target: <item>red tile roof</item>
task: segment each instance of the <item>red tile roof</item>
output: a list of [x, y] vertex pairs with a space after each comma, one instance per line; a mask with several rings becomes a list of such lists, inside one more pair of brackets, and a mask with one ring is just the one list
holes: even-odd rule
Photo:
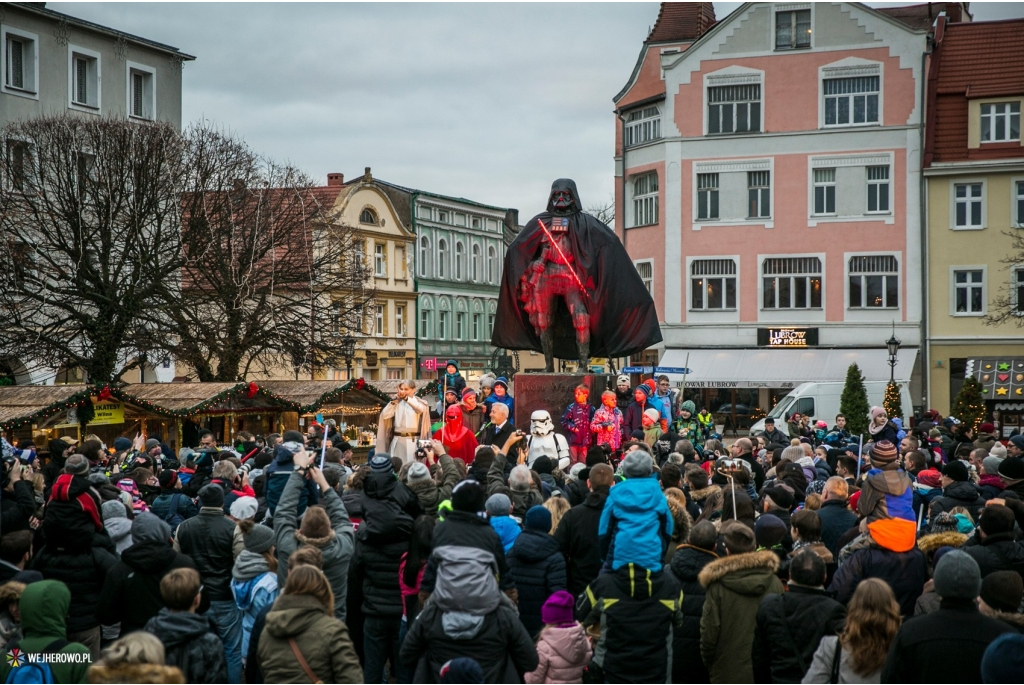
[[708, 31], [717, 22], [712, 2], [662, 2], [660, 8], [658, 17], [646, 41], [648, 43], [682, 41], [691, 41], [695, 40]]
[[929, 3], [896, 7], [876, 8], [877, 11], [887, 15], [909, 26], [914, 29], [923, 30], [929, 29], [940, 12], [946, 11], [948, 22], [959, 22], [963, 20], [963, 4], [956, 2], [948, 2], [946, 3]]

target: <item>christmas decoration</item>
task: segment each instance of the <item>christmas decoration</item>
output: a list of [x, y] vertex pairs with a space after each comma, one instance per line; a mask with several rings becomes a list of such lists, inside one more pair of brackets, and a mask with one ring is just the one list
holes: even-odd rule
[[901, 395], [899, 386], [891, 381], [886, 387], [883, 402], [883, 406], [889, 418], [903, 418], [903, 412], [901, 404]]
[[360, 390], [365, 388], [366, 386], [366, 382], [364, 378], [361, 377], [355, 380], [355, 387]]
[[849, 366], [845, 383], [841, 398], [840, 411], [846, 418], [848, 428], [853, 436], [867, 432], [868, 424], [868, 415], [870, 410], [863, 376], [858, 366], [855, 362]]
[[250, 381], [247, 388], [246, 396], [250, 399], [255, 398], [259, 391], [259, 387], [255, 381]]
[[974, 377], [968, 376], [956, 397], [950, 414], [960, 420], [964, 425], [970, 426], [975, 432], [987, 413], [982, 395], [982, 386]]
[[112, 395], [110, 390], [109, 385], [105, 385], [98, 393], [97, 398], [99, 401], [104, 402], [110, 399]]

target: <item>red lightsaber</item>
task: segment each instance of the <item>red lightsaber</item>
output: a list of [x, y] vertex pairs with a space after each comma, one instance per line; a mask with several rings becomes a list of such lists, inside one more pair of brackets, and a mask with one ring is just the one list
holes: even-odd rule
[[544, 225], [542, 220], [538, 219], [538, 223], [550, 242], [555, 248], [565, 265], [569, 270], [577, 284], [586, 297], [589, 299], [589, 295], [581, 281], [566, 256], [545, 225]]

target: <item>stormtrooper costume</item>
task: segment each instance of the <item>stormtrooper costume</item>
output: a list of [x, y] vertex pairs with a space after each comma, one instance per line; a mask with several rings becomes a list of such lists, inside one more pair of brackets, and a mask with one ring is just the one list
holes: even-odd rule
[[565, 437], [554, 432], [555, 428], [549, 412], [542, 410], [536, 410], [531, 415], [531, 423], [530, 436], [527, 441], [528, 450], [527, 463], [531, 468], [536, 460], [543, 455], [548, 456], [561, 470], [566, 471], [571, 463], [571, 457], [568, 443]]

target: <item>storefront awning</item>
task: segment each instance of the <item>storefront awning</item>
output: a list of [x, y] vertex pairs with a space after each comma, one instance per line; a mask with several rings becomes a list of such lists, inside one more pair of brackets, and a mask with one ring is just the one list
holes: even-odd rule
[[[857, 363], [866, 381], [887, 381], [890, 376], [887, 349], [765, 349], [668, 349], [658, 365], [665, 367], [686, 367], [692, 372], [686, 376], [687, 387], [726, 388], [790, 388], [806, 382], [844, 382], [850, 364]], [[904, 348], [899, 350], [894, 378], [901, 382], [909, 381], [918, 353], [918, 348]], [[682, 381], [682, 375], [668, 374], [673, 381]]]

